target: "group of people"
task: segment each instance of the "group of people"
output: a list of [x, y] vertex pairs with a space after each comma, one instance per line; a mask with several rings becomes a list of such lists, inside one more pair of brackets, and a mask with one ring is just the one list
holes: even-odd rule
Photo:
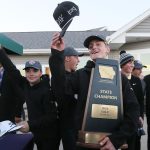
[[[94, 35], [95, 36], [90, 36], [85, 39], [84, 44], [85, 47], [89, 49], [89, 53], [92, 60], [93, 61], [88, 61], [85, 67], [76, 71], [73, 74], [72, 72], [69, 78], [64, 76], [65, 84], [64, 99], [73, 95], [77, 95], [77, 101], [75, 115], [76, 133], [79, 133], [76, 131], [81, 130], [81, 129], [85, 107], [87, 96], [90, 78], [91, 74], [91, 70], [95, 67], [95, 60], [98, 58], [107, 58], [108, 55], [110, 51], [110, 49], [106, 42], [106, 41], [103, 37]], [[138, 127], [138, 122], [140, 114], [139, 105], [136, 98], [134, 93], [128, 80], [123, 74], [122, 77], [122, 84], [123, 96], [124, 114], [124, 118], [121, 123], [116, 130], [111, 135], [107, 136], [100, 140], [100, 147], [102, 150], [105, 149], [111, 149], [111, 150], [120, 148], [125, 142], [128, 142], [128, 149], [133, 149], [134, 143], [130, 141], [135, 134], [136, 136], [136, 132]], [[65, 53], [64, 50], [64, 42], [63, 38], [60, 38], [59, 33], [56, 33], [53, 37], [51, 46], [51, 50], [52, 54], [50, 58], [50, 62], [51, 62], [50, 66], [52, 73], [52, 77], [57, 77], [60, 73], [65, 71], [57, 69], [58, 61], [59, 58], [59, 62], [63, 69], [64, 67], [63, 53]], [[77, 145], [76, 149], [89, 149], [78, 146]]]
[[[100, 35], [92, 35], [86, 38], [83, 45], [88, 48], [91, 60], [88, 61], [84, 68], [76, 70], [79, 62], [79, 57], [83, 55], [75, 50], [73, 47], [65, 47], [64, 39], [60, 37], [60, 33], [54, 33], [51, 43], [51, 54], [49, 58], [49, 64], [52, 75], [51, 79], [46, 75], [42, 75], [42, 65], [37, 61], [31, 60], [26, 62], [24, 69], [25, 71], [25, 77], [23, 77], [19, 71], [6, 54], [4, 48], [0, 48], [0, 60], [3, 70], [7, 75], [9, 79], [8, 83], [13, 85], [13, 87], [6, 85], [6, 90], [10, 88], [11, 96], [4, 105], [6, 98], [0, 99], [0, 103], [3, 101], [0, 111], [4, 111], [0, 115], [1, 121], [6, 120], [11, 120], [15, 122], [14, 118], [17, 114], [16, 110], [20, 111], [24, 102], [27, 104], [28, 116], [28, 120], [20, 123], [24, 126], [19, 130], [25, 133], [32, 132], [34, 136], [34, 140], [38, 150], [59, 150], [60, 141], [62, 140], [64, 150], [91, 150], [91, 148], [81, 146], [76, 144], [78, 137], [78, 131], [81, 130], [87, 97], [92, 68], [94, 68], [96, 59], [101, 58], [107, 59], [110, 49], [105, 38]], [[112, 134], [105, 136], [99, 140], [99, 149], [104, 150], [116, 150], [126, 143], [128, 147], [127, 150], [135, 150], [140, 149], [140, 145], [141, 129], [143, 125], [144, 113], [144, 91], [148, 91], [150, 85], [149, 84], [150, 77], [148, 76], [144, 78], [146, 85], [140, 80], [141, 71], [139, 74], [138, 70], [140, 70], [145, 66], [134, 60], [134, 57], [123, 50], [120, 54], [121, 77], [122, 85], [123, 109], [123, 118], [121, 122]], [[147, 104], [150, 97], [149, 92], [146, 92]], [[146, 105], [147, 115], [148, 117], [150, 111], [148, 105]], [[10, 113], [7, 109], [9, 105], [14, 110]], [[4, 92], [1, 87], [1, 93], [0, 98], [8, 91]], [[14, 95], [16, 102], [11, 101]], [[0, 86], [2, 86], [3, 78], [0, 82]], [[9, 116], [3, 115], [5, 112]], [[12, 118], [8, 117], [12, 115]], [[148, 133], [149, 137], [150, 133]]]

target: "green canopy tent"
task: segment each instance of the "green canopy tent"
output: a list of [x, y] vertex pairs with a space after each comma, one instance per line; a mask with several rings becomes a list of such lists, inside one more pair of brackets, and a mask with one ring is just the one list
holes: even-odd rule
[[19, 44], [11, 39], [0, 33], [0, 47], [6, 48], [5, 49], [8, 54], [15, 54], [22, 55], [23, 53], [23, 46]]

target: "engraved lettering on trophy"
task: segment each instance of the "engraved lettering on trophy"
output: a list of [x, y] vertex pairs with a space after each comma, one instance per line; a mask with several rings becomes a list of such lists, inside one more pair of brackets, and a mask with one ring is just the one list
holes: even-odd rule
[[100, 89], [99, 92], [101, 93], [95, 93], [94, 96], [95, 99], [101, 99], [112, 100], [116, 100], [119, 98], [117, 97], [118, 96], [112, 95], [113, 94], [112, 90], [108, 90]]
[[108, 94], [112, 94], [112, 90], [108, 90], [100, 89], [100, 93]]
[[103, 118], [108, 119], [117, 119], [118, 117], [118, 106], [109, 105], [97, 104], [92, 104], [92, 108], [91, 117], [94, 118], [102, 118], [105, 119]]
[[97, 99], [104, 99], [109, 100], [107, 99], [113, 100], [117, 100], [117, 96], [106, 95], [94, 94], [94, 98]]

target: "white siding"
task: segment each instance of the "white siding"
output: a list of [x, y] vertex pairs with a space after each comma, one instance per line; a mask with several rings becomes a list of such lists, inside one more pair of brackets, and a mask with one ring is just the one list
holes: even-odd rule
[[149, 49], [150, 47], [150, 41], [146, 41], [148, 42], [144, 42], [130, 43], [125, 44], [119, 49], [124, 50], [136, 50], [145, 49]]
[[142, 22], [129, 31], [128, 33], [145, 33], [149, 32], [150, 34], [150, 17], [149, 17]]

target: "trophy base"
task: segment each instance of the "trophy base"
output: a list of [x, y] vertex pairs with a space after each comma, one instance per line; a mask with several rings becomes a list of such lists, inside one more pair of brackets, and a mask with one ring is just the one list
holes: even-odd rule
[[[77, 144], [76, 142], [77, 146], [85, 148], [88, 148], [91, 149], [89, 148], [94, 149], [98, 149], [99, 150], [100, 149], [100, 145], [98, 144], [85, 143], [77, 142]], [[123, 150], [128, 149], [128, 144], [123, 144], [119, 149]]]
[[99, 144], [99, 141], [104, 137], [108, 135], [110, 135], [110, 133], [97, 132], [93, 132], [79, 131], [78, 142], [88, 144]]
[[[93, 132], [79, 131], [78, 141], [77, 142], [77, 146], [87, 148], [96, 149], [100, 149], [100, 146], [99, 141], [103, 138], [108, 135], [110, 135], [110, 133], [97, 132]], [[119, 148], [122, 149], [126, 149], [128, 148], [128, 144], [124, 143], [126, 144], [124, 144]]]

